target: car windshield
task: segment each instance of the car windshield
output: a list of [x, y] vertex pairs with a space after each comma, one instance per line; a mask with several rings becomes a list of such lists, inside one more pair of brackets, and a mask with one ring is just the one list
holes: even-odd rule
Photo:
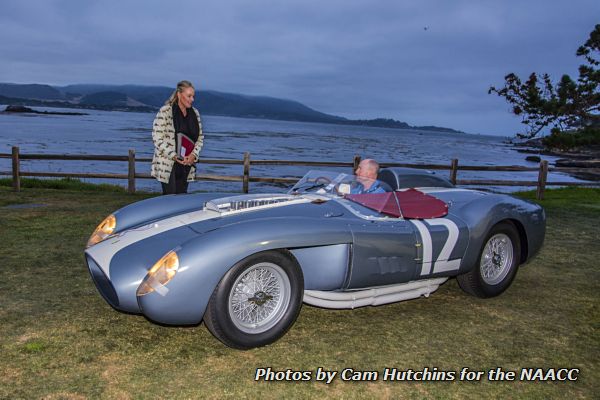
[[359, 176], [331, 171], [310, 170], [304, 177], [299, 180], [289, 192], [289, 194], [316, 193], [316, 194], [340, 196], [348, 194], [381, 193], [393, 191], [388, 185], [381, 181]]

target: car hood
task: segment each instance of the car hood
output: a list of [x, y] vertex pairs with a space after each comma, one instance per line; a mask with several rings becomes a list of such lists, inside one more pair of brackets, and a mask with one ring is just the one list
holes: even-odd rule
[[264, 194], [246, 194], [242, 195], [225, 193], [200, 193], [196, 194], [160, 196], [134, 203], [120, 209], [113, 214], [116, 218], [117, 223], [114, 235], [123, 235], [132, 230], [140, 232], [138, 236], [145, 236], [141, 231], [145, 232], [149, 236], [182, 226], [186, 226], [198, 233], [206, 232], [222, 226], [257, 218], [282, 217], [291, 217], [295, 215], [305, 217], [322, 217], [327, 214], [343, 215], [342, 207], [334, 201], [329, 201], [327, 197], [312, 194], [294, 195], [268, 193]]
[[217, 198], [230, 195], [226, 193], [197, 193], [195, 194], [186, 194], [159, 196], [133, 203], [122, 208], [113, 213], [116, 219], [116, 224], [115, 233], [119, 233], [132, 228], [146, 225], [150, 223], [203, 210], [205, 202]]
[[210, 213], [211, 218], [205, 218], [189, 224], [188, 227], [198, 233], [202, 233], [225, 226], [255, 220], [279, 218], [291, 219], [298, 218], [323, 218], [344, 216], [345, 212], [344, 208], [335, 201], [322, 196], [309, 194], [301, 195], [263, 194], [256, 195], [241, 195], [209, 200], [201, 213]]

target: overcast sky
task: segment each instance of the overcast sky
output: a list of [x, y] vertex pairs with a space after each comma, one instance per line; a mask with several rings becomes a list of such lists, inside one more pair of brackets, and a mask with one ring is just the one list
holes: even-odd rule
[[510, 114], [508, 105], [499, 97], [486, 94], [490, 85], [502, 85], [504, 76], [511, 71], [525, 77], [532, 72], [548, 72], [557, 80], [563, 72], [577, 76], [577, 66], [583, 62], [574, 54], [600, 20], [600, 0], [544, 1], [511, 0], [477, 1], [455, 0], [387, 1], [329, 0], [139, 1], [110, 1], [28, 0], [24, 1], [0, 1], [0, 82], [65, 84], [88, 83], [155, 85], [173, 86], [181, 79], [192, 80], [200, 96], [203, 89], [286, 98], [299, 101], [319, 111], [351, 118], [393, 118], [415, 125], [433, 125], [450, 127], [472, 133], [511, 135], [522, 128], [518, 118]]

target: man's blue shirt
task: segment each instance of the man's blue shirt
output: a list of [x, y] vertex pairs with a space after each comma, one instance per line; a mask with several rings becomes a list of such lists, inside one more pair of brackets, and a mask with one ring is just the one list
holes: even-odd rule
[[351, 188], [351, 194], [365, 194], [382, 193], [386, 193], [385, 189], [381, 186], [381, 182], [379, 180], [375, 180], [371, 186], [370, 185], [369, 189], [365, 190], [363, 185], [359, 182], [355, 187]]

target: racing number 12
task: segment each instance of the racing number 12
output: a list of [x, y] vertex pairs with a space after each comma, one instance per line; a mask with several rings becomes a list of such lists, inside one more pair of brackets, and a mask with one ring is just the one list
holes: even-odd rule
[[[421, 275], [427, 275], [431, 273], [439, 273], [459, 269], [461, 260], [462, 259], [448, 260], [458, 240], [459, 234], [458, 226], [451, 220], [443, 218], [427, 220], [427, 225], [423, 221], [415, 220], [411, 220], [419, 232], [422, 239], [422, 264]], [[444, 226], [449, 232], [448, 237], [440, 253], [435, 262], [432, 262], [433, 247], [431, 234], [426, 225], [435, 226]], [[431, 272], [432, 265], [433, 263], [433, 271]]]

